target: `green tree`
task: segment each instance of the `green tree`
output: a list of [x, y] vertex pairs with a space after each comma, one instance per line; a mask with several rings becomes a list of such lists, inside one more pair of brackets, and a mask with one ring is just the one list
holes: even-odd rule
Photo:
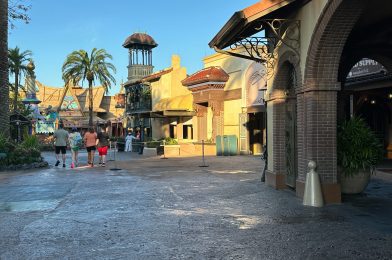
[[9, 135], [9, 97], [8, 74], [8, 61], [7, 57], [8, 41], [8, 0], [0, 0], [0, 101], [1, 99], [0, 106], [0, 126], [1, 130], [6, 137], [10, 136]]
[[31, 5], [27, 5], [23, 3], [19, 0], [10, 0], [8, 6], [8, 24], [11, 29], [13, 29], [16, 27], [14, 21], [21, 21], [27, 24], [30, 22], [30, 18], [27, 13], [31, 8]]
[[116, 73], [116, 69], [114, 65], [106, 61], [108, 60], [112, 60], [112, 56], [103, 49], [98, 49], [94, 48], [89, 55], [85, 50], [81, 50], [75, 51], [68, 55], [63, 65], [62, 69], [63, 79], [67, 87], [70, 84], [76, 85], [81, 81], [87, 80], [89, 93], [89, 126], [93, 127], [93, 92], [92, 90], [93, 84], [97, 79], [107, 92], [113, 82], [115, 85], [115, 79], [111, 73]]
[[27, 62], [33, 53], [29, 50], [25, 50], [27, 51], [20, 52], [20, 49], [16, 46], [13, 50], [11, 47], [8, 51], [9, 70], [11, 75], [14, 75], [15, 79], [14, 80], [13, 90], [14, 94], [13, 107], [14, 112], [16, 112], [18, 107], [17, 104], [18, 100], [18, 96], [21, 76], [27, 74], [28, 72], [26, 61]]

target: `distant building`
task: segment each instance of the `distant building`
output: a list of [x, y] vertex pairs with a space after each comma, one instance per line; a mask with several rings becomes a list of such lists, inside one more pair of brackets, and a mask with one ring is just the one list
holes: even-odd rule
[[122, 46], [129, 50], [128, 80], [124, 85], [126, 96], [126, 105], [127, 127], [135, 131], [141, 131], [145, 140], [150, 139], [159, 139], [167, 137], [171, 137], [181, 140], [193, 140], [192, 117], [194, 114], [192, 104], [192, 96], [186, 87], [182, 86], [181, 82], [186, 76], [186, 69], [180, 65], [180, 57], [174, 54], [172, 58], [172, 63], [170, 67], [153, 73], [152, 58], [152, 49], [158, 45], [152, 37], [146, 34], [140, 33], [135, 33], [127, 38]]
[[[55, 87], [47, 86], [40, 82], [36, 81], [38, 88], [36, 95], [41, 102], [39, 105], [39, 110], [44, 113], [51, 111], [57, 113], [57, 119], [61, 119], [63, 121], [66, 128], [76, 127], [84, 129], [88, 129], [88, 89], [77, 86], [72, 86], [67, 89], [64, 87]], [[93, 104], [93, 109], [94, 115], [93, 120], [96, 125], [110, 124], [115, 129], [122, 129], [122, 118], [124, 111], [124, 99], [123, 94], [120, 93], [114, 96], [106, 96], [104, 87], [100, 86], [92, 88], [94, 97]], [[122, 131], [118, 131], [117, 133], [112, 132], [115, 135], [122, 135]]]

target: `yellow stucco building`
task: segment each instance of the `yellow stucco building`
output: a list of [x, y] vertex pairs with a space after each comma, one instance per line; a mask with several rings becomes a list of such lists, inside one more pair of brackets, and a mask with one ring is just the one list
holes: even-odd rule
[[[220, 136], [235, 136], [238, 148], [236, 153], [247, 154], [260, 154], [262, 151], [262, 145], [265, 144], [265, 120], [264, 91], [266, 88], [266, 78], [264, 65], [253, 61], [245, 60], [220, 53], [217, 53], [203, 58], [204, 68], [186, 78], [182, 83], [192, 92], [194, 107], [196, 114], [193, 118], [195, 131], [195, 136], [198, 141], [205, 141], [215, 143]], [[238, 53], [244, 52], [244, 49], [238, 49]]]

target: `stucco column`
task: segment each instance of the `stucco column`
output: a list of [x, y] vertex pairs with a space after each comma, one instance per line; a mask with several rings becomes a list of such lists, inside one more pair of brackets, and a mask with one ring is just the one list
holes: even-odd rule
[[179, 117], [177, 123], [177, 138], [178, 140], [182, 140], [183, 138], [183, 122], [181, 117]]
[[338, 184], [337, 169], [337, 92], [340, 88], [340, 84], [332, 84], [328, 85], [323, 85], [315, 87], [309, 87], [297, 95], [298, 115], [298, 176], [296, 186], [296, 191], [298, 196], [302, 197], [304, 189], [305, 177], [307, 170], [306, 165], [310, 160], [314, 160], [317, 164], [317, 171], [320, 177], [322, 184], [324, 199], [326, 203], [335, 203], [341, 201], [341, 196], [340, 185]]

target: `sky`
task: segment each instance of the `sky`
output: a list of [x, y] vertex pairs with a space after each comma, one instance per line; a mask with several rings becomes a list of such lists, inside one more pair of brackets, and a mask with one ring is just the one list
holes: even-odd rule
[[104, 49], [113, 56], [112, 62], [118, 71], [115, 75], [116, 83], [108, 93], [113, 94], [117, 93], [120, 87], [120, 83], [127, 80], [128, 51], [122, 45], [127, 37], [136, 32], [148, 33], [159, 44], [153, 51], [153, 58], [154, 72], [171, 66], [171, 54], [178, 54], [181, 58], [181, 65], [187, 68], [187, 73], [191, 74], [203, 68], [202, 58], [215, 52], [207, 46], [210, 41], [235, 12], [257, 2], [257, 0], [153, 0], [146, 1], [126, 0], [35, 0], [25, 0], [24, 3], [30, 3], [32, 7], [29, 13], [31, 21], [28, 25], [17, 21], [15, 29], [10, 30], [9, 39], [9, 48], [19, 47], [22, 51], [31, 49], [36, 67], [37, 80], [46, 85], [59, 87], [64, 85], [61, 75], [61, 68], [68, 54], [75, 50], [83, 49], [89, 52], [95, 47]]

